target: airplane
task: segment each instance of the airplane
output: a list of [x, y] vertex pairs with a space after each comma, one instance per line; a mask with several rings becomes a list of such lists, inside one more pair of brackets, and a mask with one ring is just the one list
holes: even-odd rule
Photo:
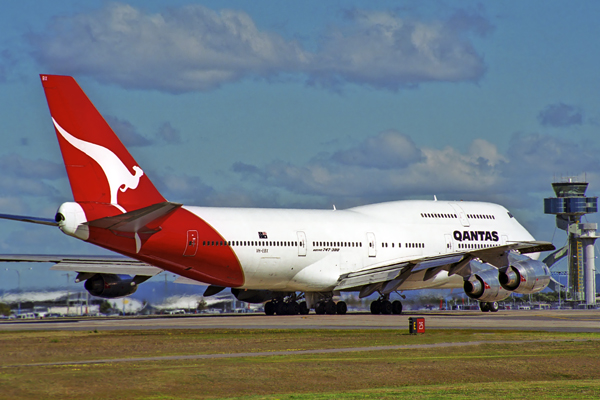
[[135, 292], [139, 284], [164, 270], [179, 275], [175, 282], [208, 285], [204, 296], [214, 295], [227, 288], [241, 301], [263, 304], [266, 315], [308, 314], [312, 309], [317, 314], [346, 314], [348, 305], [343, 301], [333, 301], [342, 292], [358, 292], [360, 299], [378, 293], [379, 297], [369, 305], [372, 314], [401, 314], [403, 306], [400, 300], [390, 301], [390, 294], [408, 290], [461, 288], [471, 298], [479, 301], [481, 311], [498, 311], [498, 303], [512, 293], [529, 294], [544, 290], [551, 280], [548, 266], [537, 259], [541, 251], [555, 250], [551, 243], [538, 241], [501, 205], [483, 202], [423, 200], [395, 201], [343, 209], [320, 210], [201, 207], [184, 205], [166, 200], [155, 187], [146, 173], [130, 154], [72, 76], [43, 75], [41, 79], [74, 198], [60, 205], [54, 219], [2, 214], [0, 218], [58, 227], [65, 234], [118, 253], [112, 256], [1, 255], [0, 261], [55, 262], [51, 269], [78, 272], [77, 278], [92, 295], [108, 299], [127, 296]]

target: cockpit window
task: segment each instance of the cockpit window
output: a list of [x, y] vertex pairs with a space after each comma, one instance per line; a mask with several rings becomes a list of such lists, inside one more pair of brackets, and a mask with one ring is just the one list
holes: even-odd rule
[[507, 213], [510, 218], [514, 218], [513, 215], [509, 212], [507, 212]]

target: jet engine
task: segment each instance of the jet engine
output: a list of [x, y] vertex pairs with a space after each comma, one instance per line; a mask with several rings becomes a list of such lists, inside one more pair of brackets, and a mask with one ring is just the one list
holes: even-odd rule
[[273, 299], [279, 297], [284, 297], [290, 294], [289, 293], [283, 292], [278, 292], [267, 290], [253, 290], [235, 289], [231, 289], [231, 293], [239, 300], [249, 303], [262, 303]]
[[512, 261], [508, 266], [501, 269], [499, 275], [499, 281], [503, 288], [507, 290], [522, 294], [529, 294], [538, 292], [547, 287], [550, 281], [550, 272], [546, 264], [540, 261], [531, 259], [522, 255], [522, 258], [517, 261]]
[[137, 289], [137, 285], [133, 278], [122, 278], [121, 276], [113, 274], [97, 274], [86, 280], [84, 285], [85, 289], [92, 295], [97, 297], [109, 299], [124, 297], [134, 293]]
[[503, 288], [500, 284], [498, 276], [498, 270], [494, 268], [493, 268], [472, 274], [464, 283], [464, 291], [469, 297], [480, 301], [481, 302], [494, 302], [503, 300], [510, 295], [509, 291]]

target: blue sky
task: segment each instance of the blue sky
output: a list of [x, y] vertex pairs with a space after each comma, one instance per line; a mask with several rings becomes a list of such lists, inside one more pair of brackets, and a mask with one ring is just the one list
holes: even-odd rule
[[[457, 199], [499, 202], [509, 208], [537, 239], [564, 243], [564, 232], [555, 232], [553, 218], [543, 214], [542, 199], [552, 195], [550, 184], [555, 177], [587, 173], [590, 195], [599, 193], [598, 130], [600, 122], [599, 78], [600, 34], [597, 20], [600, 4], [590, 1], [514, 1], [482, 2], [361, 1], [329, 2], [207, 1], [51, 2], [23, 1], [4, 4], [0, 16], [0, 120], [2, 124], [0, 154], [0, 212], [52, 217], [61, 203], [72, 199], [38, 75], [42, 73], [73, 75], [168, 200], [198, 205], [321, 208], [344, 207], [398, 199]], [[69, 238], [52, 228], [0, 221], [0, 252], [101, 254], [101, 250]], [[47, 271], [48, 266], [5, 266], [22, 269], [22, 287], [45, 287], [65, 283], [62, 274]], [[17, 287], [16, 273], [0, 269], [0, 290]]]

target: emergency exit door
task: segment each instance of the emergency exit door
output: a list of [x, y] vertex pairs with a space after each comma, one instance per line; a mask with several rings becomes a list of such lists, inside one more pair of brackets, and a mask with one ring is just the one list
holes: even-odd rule
[[371, 257], [376, 257], [377, 252], [376, 245], [375, 234], [371, 232], [367, 232], [368, 252], [368, 256]]
[[187, 239], [186, 246], [184, 251], [183, 256], [186, 256], [191, 257], [196, 255], [198, 247], [198, 231], [194, 230], [188, 230], [187, 233]]

